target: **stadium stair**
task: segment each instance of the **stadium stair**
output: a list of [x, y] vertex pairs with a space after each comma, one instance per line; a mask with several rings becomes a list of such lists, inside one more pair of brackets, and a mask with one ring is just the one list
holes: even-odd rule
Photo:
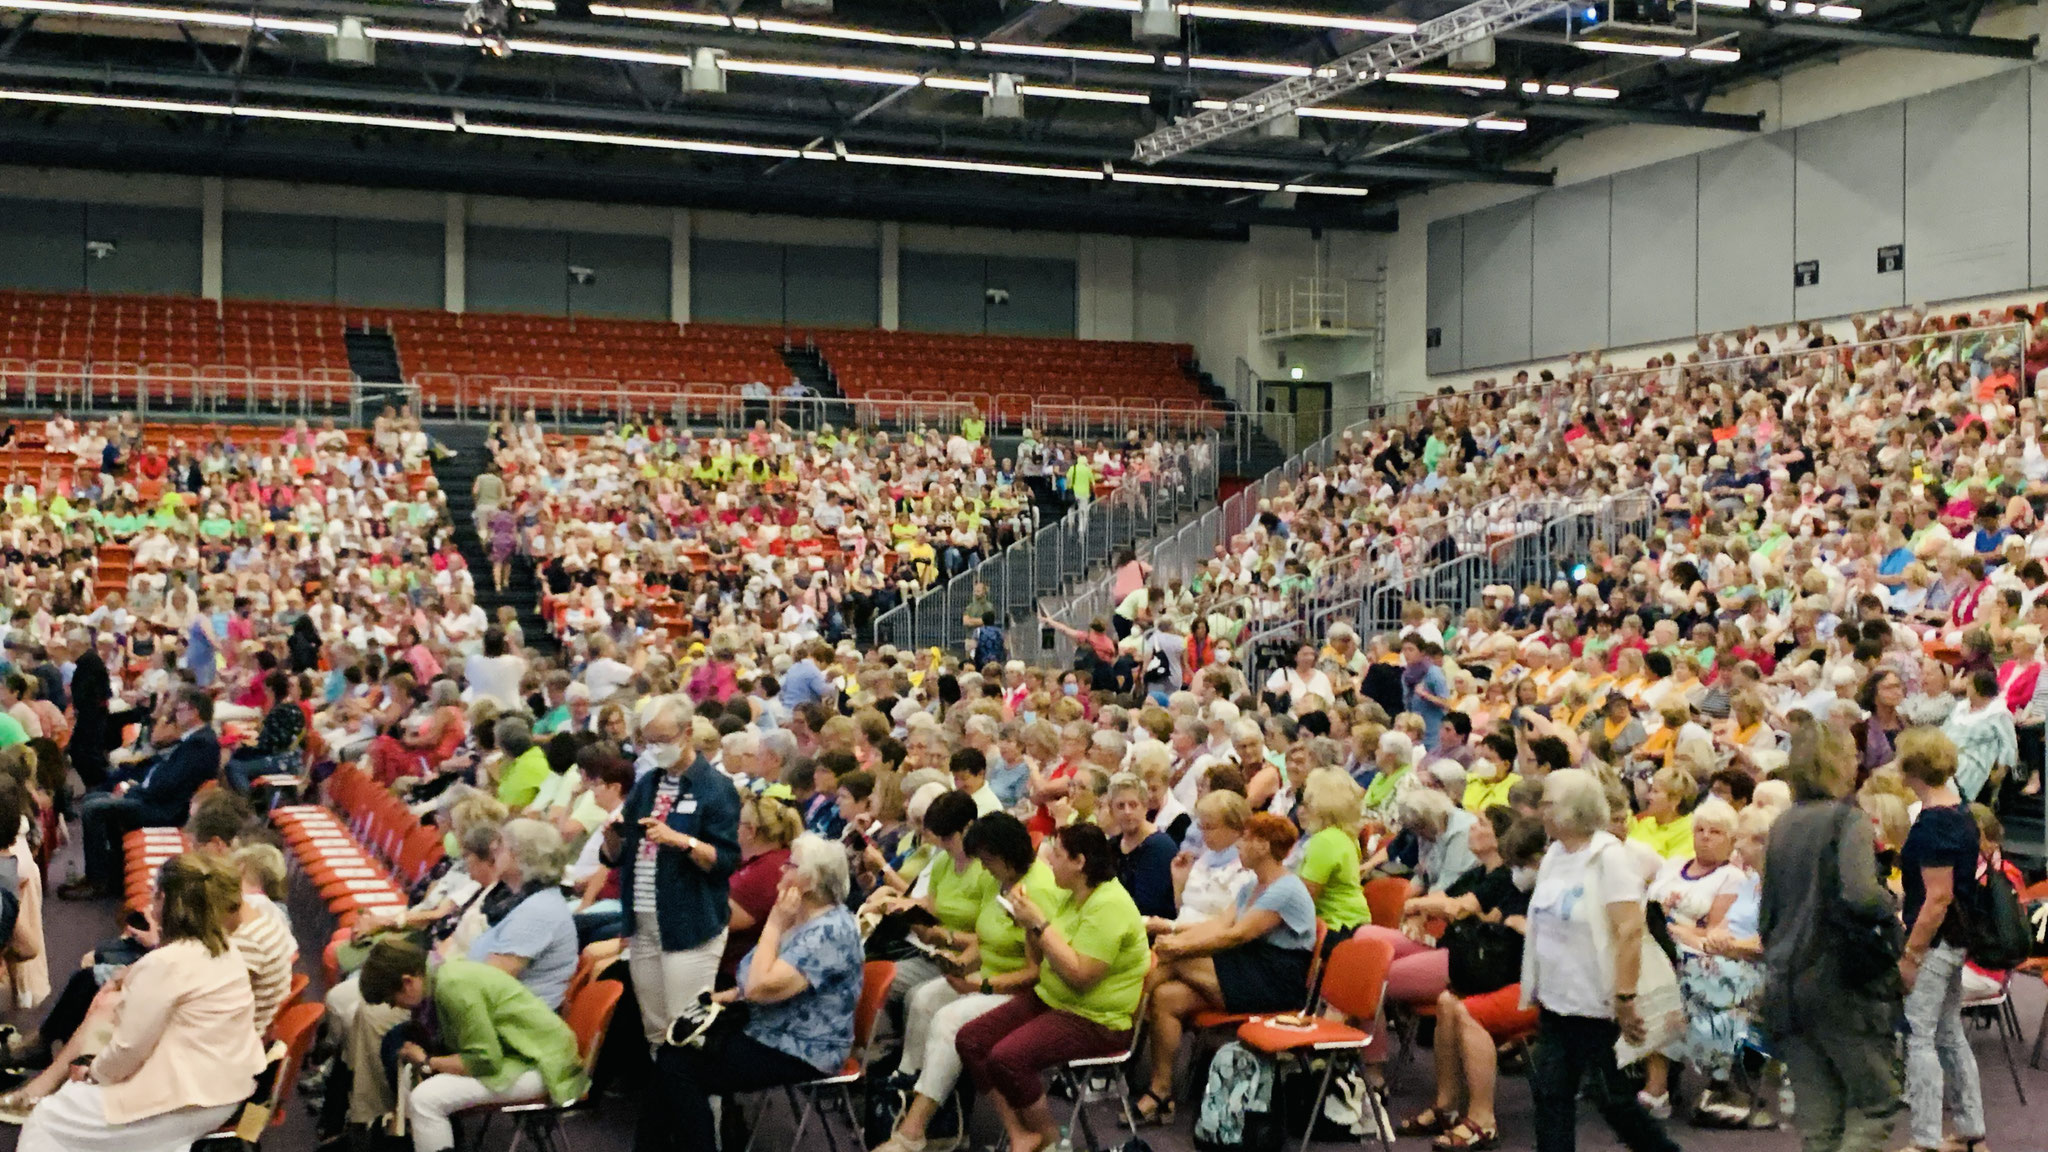
[[430, 427], [431, 434], [449, 452], [433, 462], [435, 476], [446, 496], [458, 546], [474, 578], [477, 603], [494, 623], [501, 605], [511, 605], [516, 612], [527, 646], [542, 652], [553, 652], [557, 647], [555, 636], [538, 613], [539, 585], [531, 564], [523, 557], [514, 557], [508, 588], [494, 586], [489, 556], [475, 525], [472, 485], [489, 463], [485, 424], [438, 422]]
[[[1284, 463], [1290, 455], [1288, 448], [1278, 443], [1255, 424], [1251, 428], [1242, 449], [1230, 436], [1225, 438], [1219, 463], [1222, 474], [1230, 478], [1256, 481]], [[1218, 409], [1228, 413], [1237, 413], [1241, 411], [1209, 373], [1190, 363], [1183, 369], [1202, 396]]]
[[359, 379], [370, 383], [400, 384], [404, 381], [396, 344], [389, 330], [366, 327], [360, 329], [351, 328], [343, 334], [350, 368]]
[[[829, 401], [844, 401], [844, 397], [822, 355], [812, 348], [790, 343], [781, 348], [780, 355], [793, 376], [814, 395]], [[828, 422], [836, 426], [843, 426], [852, 422], [851, 408], [836, 404], [827, 406]]]

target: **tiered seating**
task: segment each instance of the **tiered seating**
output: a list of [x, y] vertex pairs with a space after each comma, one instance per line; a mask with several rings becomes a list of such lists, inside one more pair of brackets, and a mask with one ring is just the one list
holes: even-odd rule
[[210, 300], [187, 297], [0, 291], [0, 380], [11, 403], [67, 402], [74, 394], [114, 407], [132, 400], [140, 380], [148, 379], [151, 398], [166, 403], [190, 402], [203, 394], [215, 399], [246, 395], [251, 380], [277, 382], [279, 389], [300, 380], [344, 384], [352, 380], [343, 338], [344, 312], [332, 306]]
[[165, 862], [191, 849], [192, 845], [180, 828], [146, 828], [128, 832], [123, 838], [124, 870], [124, 909], [131, 912], [145, 911], [151, 906], [155, 877]]
[[1124, 409], [1144, 413], [1180, 410], [1199, 412], [1209, 408], [1185, 370], [1194, 357], [1190, 346], [1150, 343], [967, 336], [882, 331], [818, 332], [813, 340], [848, 398], [873, 400], [882, 405], [966, 401], [976, 403], [1002, 423], [1024, 423], [1040, 405]]
[[691, 326], [683, 330], [668, 322], [425, 312], [390, 313], [389, 319], [407, 375], [421, 389], [423, 402], [430, 412], [465, 404], [474, 410], [487, 406], [492, 392], [511, 388], [524, 392], [521, 403], [570, 392], [580, 404], [597, 404], [596, 391], [703, 395], [717, 400], [731, 396], [738, 386], [754, 380], [777, 386], [790, 375], [778, 352], [779, 333], [767, 329]]

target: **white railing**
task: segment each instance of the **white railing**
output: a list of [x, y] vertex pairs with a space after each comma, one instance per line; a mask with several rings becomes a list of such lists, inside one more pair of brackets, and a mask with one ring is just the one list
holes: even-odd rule
[[1299, 277], [1262, 286], [1260, 297], [1260, 333], [1265, 339], [1307, 336], [1354, 337], [1374, 334], [1374, 305], [1369, 283], [1319, 277]]

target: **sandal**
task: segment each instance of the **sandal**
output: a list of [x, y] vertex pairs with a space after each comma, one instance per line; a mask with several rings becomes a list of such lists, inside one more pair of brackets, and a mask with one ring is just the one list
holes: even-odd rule
[[1460, 1119], [1456, 1125], [1433, 1141], [1433, 1147], [1446, 1152], [1480, 1152], [1498, 1147], [1500, 1140], [1497, 1124], [1493, 1129], [1482, 1129], [1467, 1120]]
[[[1154, 1126], [1170, 1124], [1173, 1120], [1176, 1112], [1176, 1102], [1170, 1097], [1163, 1097], [1149, 1090], [1132, 1102], [1133, 1114], [1138, 1126]], [[1148, 1100], [1153, 1105], [1148, 1111], [1145, 1106]]]
[[1462, 1122], [1462, 1118], [1453, 1110], [1432, 1106], [1401, 1121], [1395, 1128], [1396, 1135], [1404, 1137], [1433, 1136], [1444, 1134]]
[[1938, 1152], [1985, 1152], [1986, 1137], [1981, 1136], [1974, 1138], [1949, 1137], [1943, 1140], [1939, 1146]]

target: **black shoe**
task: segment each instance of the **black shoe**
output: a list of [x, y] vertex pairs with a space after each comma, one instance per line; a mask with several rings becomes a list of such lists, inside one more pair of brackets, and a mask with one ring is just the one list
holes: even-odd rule
[[60, 899], [68, 901], [82, 901], [111, 899], [114, 893], [87, 878], [80, 877], [59, 887], [57, 894]]

